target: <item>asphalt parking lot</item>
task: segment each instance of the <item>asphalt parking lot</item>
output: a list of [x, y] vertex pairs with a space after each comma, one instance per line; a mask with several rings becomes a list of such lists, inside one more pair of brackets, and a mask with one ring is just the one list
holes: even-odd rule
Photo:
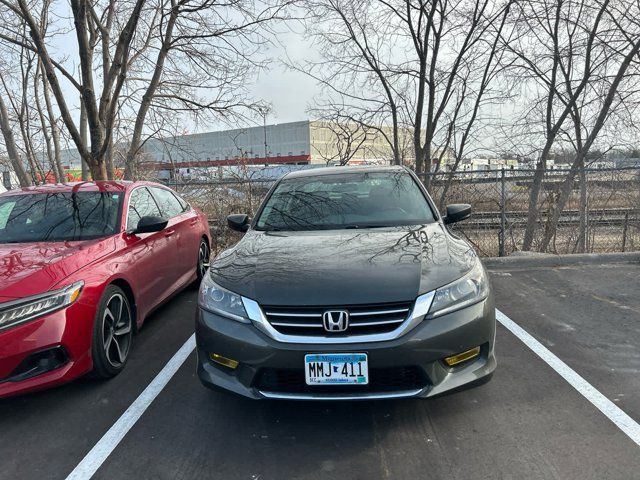
[[[602, 411], [575, 388], [508, 329], [499, 324], [497, 335], [498, 368], [491, 382], [475, 389], [429, 400], [335, 403], [256, 402], [202, 388], [195, 375], [195, 358], [192, 352], [143, 414], [97, 468], [94, 478], [320, 479], [441, 478], [640, 479], [640, 446]], [[640, 421], [640, 264], [580, 264], [566, 267], [504, 266], [491, 271], [498, 308], [628, 416], [634, 429]], [[192, 334], [196, 292], [185, 291], [156, 313], [139, 333], [129, 365], [122, 375], [106, 383], [84, 380], [45, 392], [0, 401], [0, 479], [64, 479], [71, 473], [158, 374]]]

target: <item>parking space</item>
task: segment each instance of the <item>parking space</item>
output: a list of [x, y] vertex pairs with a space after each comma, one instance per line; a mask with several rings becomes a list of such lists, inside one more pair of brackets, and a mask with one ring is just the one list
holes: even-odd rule
[[[621, 479], [640, 478], [640, 449], [630, 438], [508, 330], [499, 325], [497, 336], [498, 368], [491, 382], [478, 388], [430, 400], [336, 403], [256, 402], [202, 388], [195, 375], [193, 353], [96, 472], [95, 478], [143, 478], [298, 479], [445, 478], [540, 478]], [[640, 422], [640, 298], [640, 266], [628, 264], [533, 268], [504, 267], [491, 273], [499, 308], [636, 421]], [[51, 391], [0, 401], [0, 478], [65, 478], [152, 380], [193, 331], [194, 292], [184, 292], [158, 312], [137, 337], [134, 353], [124, 374], [104, 384], [85, 380]]]
[[536, 338], [634, 419], [640, 423], [640, 311], [640, 266], [636, 264], [610, 264], [536, 268], [502, 268], [491, 273], [496, 293], [496, 303], [501, 310]]

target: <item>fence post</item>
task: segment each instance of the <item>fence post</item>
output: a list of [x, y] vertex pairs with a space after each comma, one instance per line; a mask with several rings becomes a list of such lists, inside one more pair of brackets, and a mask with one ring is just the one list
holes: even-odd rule
[[505, 256], [505, 247], [506, 213], [506, 195], [505, 174], [505, 170], [502, 166], [501, 173], [501, 186], [500, 209], [501, 217], [500, 221], [499, 242], [499, 256], [501, 257]]
[[589, 188], [588, 175], [589, 171], [587, 169], [583, 164], [584, 174], [585, 189], [584, 187], [585, 194], [585, 204], [584, 208], [585, 222], [585, 253], [589, 253], [591, 245], [590, 238], [590, 227], [589, 192]]
[[629, 218], [629, 212], [625, 212], [623, 227], [622, 242], [622, 252], [625, 252], [628, 228]]

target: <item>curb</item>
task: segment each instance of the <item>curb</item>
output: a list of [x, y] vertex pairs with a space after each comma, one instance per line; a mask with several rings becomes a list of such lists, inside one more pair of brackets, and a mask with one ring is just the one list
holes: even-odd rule
[[621, 252], [617, 253], [572, 254], [563, 255], [543, 254], [534, 254], [518, 255], [506, 257], [491, 257], [482, 259], [483, 264], [489, 269], [534, 267], [556, 267], [578, 265], [610, 264], [629, 263], [640, 263], [640, 252]]

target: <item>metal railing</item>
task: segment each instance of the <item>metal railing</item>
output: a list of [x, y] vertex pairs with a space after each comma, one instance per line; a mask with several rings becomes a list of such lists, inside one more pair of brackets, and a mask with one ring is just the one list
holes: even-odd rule
[[[558, 225], [546, 251], [554, 253], [609, 252], [640, 250], [640, 168], [636, 167], [585, 169], [578, 172], [564, 210], [559, 217]], [[484, 256], [504, 256], [521, 249], [527, 221], [531, 186], [534, 178], [534, 170], [506, 169], [479, 171], [440, 172], [428, 174], [423, 179], [441, 212], [450, 203], [470, 203], [475, 211], [471, 218], [452, 227], [456, 232], [468, 240]], [[275, 178], [248, 178], [238, 175], [233, 177], [219, 178], [180, 179], [166, 182], [208, 214], [215, 234], [221, 247], [239, 238], [226, 229], [226, 216], [230, 213], [254, 213]], [[568, 171], [556, 169], [546, 171], [543, 177], [535, 222], [535, 232], [532, 249], [539, 250], [541, 237]]]
[[[564, 210], [560, 213], [553, 237], [545, 251], [555, 253], [604, 252], [640, 250], [640, 167], [624, 167], [620, 168], [584, 169], [578, 170]], [[522, 249], [523, 238], [528, 219], [529, 203], [535, 170], [505, 169], [475, 172], [447, 172], [428, 174], [424, 180], [438, 206], [442, 209], [449, 203], [470, 203], [474, 208], [474, 215], [455, 229], [473, 244], [481, 254], [489, 256], [503, 256]], [[541, 238], [552, 212], [556, 209], [559, 192], [568, 175], [568, 170], [547, 170], [543, 176], [537, 214], [534, 219], [535, 231], [532, 250], [541, 251]]]

